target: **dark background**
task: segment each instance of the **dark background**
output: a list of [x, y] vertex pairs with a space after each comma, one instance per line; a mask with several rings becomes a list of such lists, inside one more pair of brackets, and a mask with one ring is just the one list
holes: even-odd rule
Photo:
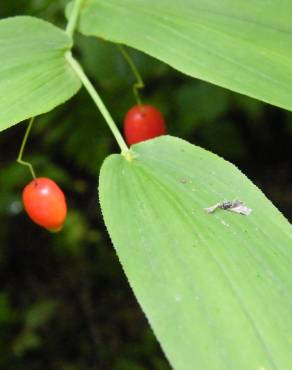
[[[97, 178], [104, 157], [119, 150], [104, 121], [85, 91], [81, 90], [72, 100], [37, 119], [24, 157], [33, 163], [37, 175], [53, 178], [65, 191], [70, 211], [64, 228], [59, 234], [52, 234], [34, 225], [23, 212], [21, 200], [22, 189], [31, 179], [29, 171], [15, 163], [27, 121], [0, 133], [0, 369], [59, 370], [165, 370], [169, 368], [144, 316], [131, 291], [110, 242], [102, 220], [97, 198]], [[288, 112], [209, 84], [184, 76], [164, 64], [133, 50], [129, 51], [145, 80], [146, 86], [142, 94], [144, 102], [157, 106], [165, 115], [169, 133], [181, 137], [216, 153], [235, 164], [257, 184], [290, 221], [292, 217], [291, 166], [292, 114]], [[121, 126], [126, 111], [135, 103], [132, 92], [133, 75], [115, 45], [101, 40], [76, 35], [77, 46], [74, 52], [97, 88], [116, 121]], [[0, 17], [27, 14], [38, 16], [64, 27], [65, 23], [63, 12], [66, 1], [30, 0], [10, 0], [0, 4]]]

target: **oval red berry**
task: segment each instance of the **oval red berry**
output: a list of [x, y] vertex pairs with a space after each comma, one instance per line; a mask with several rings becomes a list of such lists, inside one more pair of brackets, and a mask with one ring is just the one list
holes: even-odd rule
[[124, 133], [127, 144], [130, 145], [166, 134], [166, 129], [165, 122], [164, 118], [158, 109], [150, 105], [136, 105], [129, 110], [126, 115], [124, 121]]
[[64, 194], [57, 184], [49, 178], [37, 178], [30, 182], [23, 190], [23, 202], [25, 210], [31, 219], [37, 224], [51, 231], [58, 231], [62, 228], [66, 218], [67, 212], [67, 207]]

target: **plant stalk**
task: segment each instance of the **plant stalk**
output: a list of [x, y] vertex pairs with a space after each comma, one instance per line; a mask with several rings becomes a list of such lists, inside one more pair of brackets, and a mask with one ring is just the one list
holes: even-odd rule
[[121, 150], [122, 154], [126, 155], [129, 151], [129, 149], [123, 138], [114, 121], [102, 100], [89, 79], [83, 70], [82, 66], [78, 62], [72, 55], [70, 51], [66, 53], [66, 58], [86, 89], [89, 94], [100, 111], [102, 115], [107, 123], [117, 142]]
[[29, 168], [32, 175], [33, 179], [36, 179], [36, 177], [32, 164], [28, 162], [22, 160], [23, 155], [24, 151], [27, 141], [28, 137], [32, 127], [34, 121], [34, 117], [33, 116], [30, 120], [28, 125], [22, 142], [17, 160], [17, 163], [28, 167]]
[[76, 27], [77, 22], [80, 10], [83, 0], [75, 0], [73, 3], [72, 8], [65, 32], [71, 37], [73, 37], [74, 31]]
[[135, 97], [138, 104], [138, 105], [142, 105], [142, 102], [139, 90], [144, 88], [145, 86], [142, 78], [137, 68], [132, 59], [126, 50], [121, 44], [117, 44], [117, 46], [119, 50], [127, 62], [135, 77], [137, 81], [133, 85], [133, 92]]

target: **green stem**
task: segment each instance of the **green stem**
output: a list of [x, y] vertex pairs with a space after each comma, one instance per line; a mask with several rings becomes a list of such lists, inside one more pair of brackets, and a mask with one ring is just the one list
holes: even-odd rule
[[30, 171], [34, 180], [36, 177], [32, 164], [28, 162], [22, 160], [23, 154], [27, 141], [28, 137], [32, 127], [34, 121], [34, 117], [32, 118], [31, 118], [28, 125], [22, 142], [17, 160], [18, 163], [25, 166], [29, 167]]
[[142, 103], [141, 98], [139, 93], [139, 89], [143, 89], [145, 86], [142, 78], [137, 68], [132, 59], [126, 50], [122, 45], [118, 44], [116, 45], [127, 62], [135, 77], [137, 81], [133, 86], [133, 92], [135, 97], [138, 104], [138, 105], [142, 105]]
[[81, 6], [83, 0], [75, 0], [72, 6], [72, 8], [69, 19], [67, 25], [66, 29], [66, 33], [71, 37], [72, 37], [75, 29], [79, 14]]
[[115, 123], [109, 112], [103, 102], [99, 95], [90, 81], [83, 70], [81, 66], [72, 56], [71, 52], [66, 52], [66, 58], [77, 75], [83, 84], [89, 94], [100, 111], [108, 125], [114, 136], [122, 152], [122, 154], [126, 155], [129, 153], [129, 149], [126, 144]]

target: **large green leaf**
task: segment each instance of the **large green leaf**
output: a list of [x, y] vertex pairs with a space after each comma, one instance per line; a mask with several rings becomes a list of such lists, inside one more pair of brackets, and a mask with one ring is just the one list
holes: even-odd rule
[[72, 47], [72, 40], [61, 30], [49, 23], [33, 17], [22, 16], [4, 19], [0, 21], [0, 131], [25, 119], [48, 111], [67, 100], [78, 91], [81, 85], [79, 80], [65, 59], [65, 53]]
[[288, 0], [279, 1], [245, 0], [146, 0], [86, 0], [84, 4], [80, 22], [80, 29], [84, 34], [98, 36], [112, 41], [124, 43], [147, 53], [167, 63], [185, 73], [230, 89], [291, 110], [292, 106], [292, 2]]
[[[234, 166], [213, 154], [179, 139], [171, 137], [162, 137], [132, 146], [138, 157], [130, 162], [120, 155], [112, 155], [105, 162], [101, 170], [100, 185], [100, 199], [105, 222], [128, 279], [160, 342], [173, 367], [179, 370], [278, 370], [291, 369], [292, 359], [292, 277], [291, 273], [292, 255], [292, 229], [290, 224], [262, 193]], [[254, 210], [248, 217], [220, 209], [208, 215], [203, 209], [220, 201], [239, 199]]]

